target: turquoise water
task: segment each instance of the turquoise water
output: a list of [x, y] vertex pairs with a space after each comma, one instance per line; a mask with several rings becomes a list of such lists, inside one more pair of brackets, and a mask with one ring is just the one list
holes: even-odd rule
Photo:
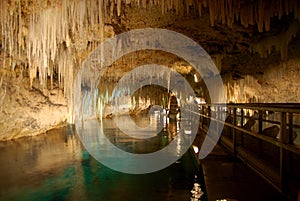
[[[0, 143], [0, 200], [7, 200], [12, 201], [23, 200], [43, 200], [47, 201], [58, 200], [92, 200], [115, 201], [121, 200], [125, 201], [164, 200], [190, 200], [191, 192], [194, 182], [199, 182], [203, 184], [202, 175], [201, 171], [194, 164], [190, 153], [188, 152], [179, 160], [175, 163], [164, 169], [153, 173], [139, 175], [127, 174], [114, 171], [104, 166], [93, 158], [82, 145], [77, 135], [75, 135], [72, 127], [65, 127], [67, 128], [57, 129], [47, 133], [47, 134]], [[165, 141], [157, 145], [167, 144], [166, 140], [161, 135], [157, 138]], [[202, 200], [206, 199], [204, 196]]]

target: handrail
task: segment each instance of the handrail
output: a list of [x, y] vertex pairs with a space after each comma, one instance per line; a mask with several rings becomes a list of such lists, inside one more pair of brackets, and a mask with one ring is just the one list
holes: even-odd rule
[[221, 123], [225, 125], [235, 129], [251, 136], [265, 141], [276, 146], [281, 147], [281, 146], [287, 150], [293, 152], [297, 154], [300, 154], [300, 147], [296, 147], [292, 145], [289, 144], [289, 145], [283, 143], [271, 137], [266, 136], [261, 133], [255, 133], [229, 123], [213, 117], [206, 115], [194, 112], [195, 111], [188, 111], [190, 112], [197, 115], [207, 118], [208, 118], [216, 122]]
[[265, 110], [276, 112], [291, 112], [300, 113], [300, 103], [239, 103], [235, 104], [231, 103], [226, 104], [224, 103], [214, 103], [210, 104], [201, 104], [199, 105], [216, 106], [221, 106], [235, 108], [251, 109], [256, 110], [260, 110], [267, 111]]
[[235, 129], [251, 136], [265, 141], [271, 144], [275, 145], [279, 147], [281, 146], [287, 150], [293, 152], [297, 154], [300, 154], [300, 147], [296, 147], [292, 145], [290, 145], [284, 144], [279, 141], [275, 139], [264, 135], [260, 133], [255, 133], [242, 128], [238, 126], [235, 126], [231, 124], [215, 118], [207, 116], [208, 115], [198, 114], [199, 115], [210, 119], [215, 121], [219, 123], [222, 123], [227, 126], [231, 127]]
[[[219, 103], [215, 104], [199, 104], [199, 112], [189, 111], [192, 113], [200, 116], [200, 128], [206, 132], [210, 121], [222, 124], [232, 130], [232, 140], [225, 136], [221, 136], [221, 141], [227, 148], [232, 149], [233, 154], [238, 157], [247, 162], [249, 166], [258, 168], [254, 171], [260, 172], [261, 176], [265, 174], [264, 168], [271, 164], [257, 164], [257, 160], [253, 158], [242, 158], [252, 153], [243, 147], [245, 146], [237, 143], [236, 138], [238, 134], [242, 139], [244, 135], [254, 137], [253, 139], [257, 139], [256, 143], [267, 143], [279, 148], [279, 154], [277, 159], [279, 159], [279, 169], [278, 176], [279, 180], [275, 181], [267, 180], [271, 183], [284, 194], [289, 197], [287, 190], [285, 189], [287, 185], [287, 174], [286, 169], [287, 165], [287, 161], [285, 152], [294, 153], [292, 154], [300, 155], [300, 147], [296, 146], [292, 144], [293, 138], [293, 129], [299, 129], [300, 127], [299, 122], [294, 122], [293, 119], [294, 115], [300, 116], [300, 104], [296, 103], [265, 103], [237, 104], [223, 104]], [[263, 132], [263, 122], [277, 125], [279, 129], [279, 139], [264, 135]], [[258, 129], [256, 132], [242, 128], [245, 119], [253, 119], [258, 125]], [[275, 112], [280, 114], [280, 119], [271, 120], [263, 117], [265, 116], [267, 111]], [[247, 110], [258, 112], [256, 117], [243, 114], [245, 110]], [[225, 112], [233, 118], [232, 122], [227, 122], [220, 117], [224, 118]], [[270, 170], [270, 176], [264, 175], [265, 178], [272, 178]], [[241, 126], [236, 125], [239, 118]], [[257, 159], [261, 158], [257, 155]]]

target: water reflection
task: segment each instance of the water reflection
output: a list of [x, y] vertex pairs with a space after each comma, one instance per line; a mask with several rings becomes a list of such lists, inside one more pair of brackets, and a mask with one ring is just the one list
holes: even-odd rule
[[[153, 134], [150, 134], [150, 138], [144, 138], [148, 134], [148, 130], [141, 130], [137, 131], [129, 127], [126, 129], [132, 133], [129, 135], [118, 129], [120, 124], [114, 124], [115, 119], [106, 119], [99, 121], [96, 119], [88, 119], [84, 121], [76, 122], [76, 130], [83, 144], [92, 156], [106, 166], [118, 171], [134, 174], [141, 174], [153, 172], [165, 168], [177, 160], [188, 150], [195, 135], [195, 131], [188, 135], [184, 134], [184, 129], [179, 129], [179, 133], [177, 130], [177, 125], [176, 120], [172, 123], [167, 124], [167, 128], [153, 137]], [[118, 121], [126, 121], [132, 117], [129, 116], [124, 116], [125, 120], [118, 118]], [[142, 138], [133, 138], [132, 135], [140, 135], [145, 136]], [[137, 121], [143, 121], [142, 117]]]
[[[189, 155], [185, 155], [180, 159], [178, 163], [173, 164], [167, 168], [151, 174], [135, 175], [120, 173], [112, 170], [104, 166], [91, 157], [89, 153], [85, 150], [77, 136], [75, 135], [72, 127], [69, 127], [56, 130], [43, 135], [4, 142], [0, 142], [0, 200], [98, 200], [112, 201], [121, 200], [149, 200], [153, 201], [158, 200], [188, 200], [190, 196], [190, 189], [192, 188], [194, 175], [199, 173], [195, 167]], [[173, 133], [162, 133], [159, 137], [152, 142], [154, 148], [156, 144], [159, 147], [168, 142], [169, 138], [172, 138]], [[134, 150], [143, 152], [151, 150], [147, 148], [143, 149], [137, 142], [131, 141], [127, 141], [128, 146], [135, 144]], [[167, 135], [167, 141], [163, 142], [164, 135]], [[109, 133], [114, 134], [113, 129]], [[121, 144], [125, 142], [119, 141]]]
[[[131, 136], [130, 136], [122, 131], [116, 126], [114, 122], [109, 119], [103, 119], [102, 121], [103, 131], [104, 135], [110, 140], [110, 142], [119, 148], [127, 152], [140, 154], [151, 153], [160, 150], [168, 145], [178, 134], [177, 130], [177, 126], [176, 122], [170, 122], [165, 129], [160, 129], [160, 131], [153, 136], [151, 133], [147, 139], [146, 137], [147, 133], [146, 131], [140, 132], [135, 131], [134, 129], [128, 128], [129, 131], [131, 131]], [[143, 119], [134, 119], [134, 121], [138, 123], [142, 128], [148, 126], [149, 121], [145, 118]], [[145, 137], [144, 139], [138, 138], [133, 137], [137, 135], [144, 135]], [[150, 116], [150, 120], [152, 120], [151, 118]], [[121, 119], [124, 121], [126, 120]]]

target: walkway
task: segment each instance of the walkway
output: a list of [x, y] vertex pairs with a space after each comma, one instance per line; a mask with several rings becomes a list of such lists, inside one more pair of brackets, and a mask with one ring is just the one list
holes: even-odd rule
[[[238, 185], [233, 187], [234, 191], [248, 194], [244, 197], [257, 200], [257, 195], [262, 196], [261, 200], [283, 200], [279, 197], [268, 197], [270, 190], [263, 187], [268, 183], [289, 200], [296, 200], [300, 193], [300, 114], [300, 104], [265, 104], [261, 103], [253, 104], [248, 104], [219, 104], [211, 105], [207, 104], [199, 105], [200, 113], [200, 127], [203, 132], [200, 136], [204, 137], [209, 125], [212, 133], [222, 130], [221, 136], [219, 143], [223, 146], [233, 155], [243, 161], [243, 164], [233, 160], [230, 156], [217, 148], [208, 158], [203, 161], [204, 165], [207, 165], [208, 169], [204, 168], [207, 174], [212, 171], [211, 175], [221, 179], [231, 181], [232, 180]], [[252, 174], [264, 179], [264, 184], [257, 180], [252, 181]], [[246, 172], [239, 169], [246, 165], [254, 171]], [[232, 185], [230, 181], [222, 189], [230, 189]], [[202, 144], [202, 140], [197, 139], [196, 143], [199, 148]], [[245, 192], [241, 189], [251, 189]], [[236, 191], [237, 187], [242, 190]], [[223, 122], [226, 125], [222, 127]], [[242, 176], [242, 182], [239, 180]], [[217, 169], [214, 171], [215, 165]], [[251, 198], [252, 194], [255, 198]], [[248, 185], [243, 184], [248, 182]], [[252, 189], [255, 185], [255, 190]]]
[[[202, 166], [208, 199], [209, 201], [213, 201], [223, 199], [229, 200], [248, 201], [283, 201], [285, 200], [277, 190], [258, 175], [241, 161], [233, 158], [230, 154], [225, 151], [224, 147], [217, 145], [214, 149], [206, 158], [201, 160], [200, 162]], [[197, 144], [202, 141], [201, 136], [205, 136], [204, 135], [201, 130], [195, 141]]]
[[215, 151], [208, 156], [208, 157], [201, 161], [209, 200], [225, 199], [234, 199], [244, 201], [257, 201], [261, 200], [264, 201], [268, 200], [273, 201], [280, 200], [284, 200], [280, 193], [274, 188], [245, 165], [241, 161], [235, 160], [233, 158], [218, 147], [217, 147]]

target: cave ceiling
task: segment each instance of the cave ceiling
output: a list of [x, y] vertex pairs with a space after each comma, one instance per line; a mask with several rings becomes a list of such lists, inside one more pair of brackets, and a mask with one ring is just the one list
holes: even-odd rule
[[[34, 0], [1, 1], [0, 5], [1, 11], [1, 62], [8, 66], [14, 63], [22, 63], [29, 68], [32, 63], [36, 64], [35, 71], [41, 71], [40, 65], [48, 67], [62, 59], [61, 49], [65, 49], [76, 54], [75, 62], [77, 66], [84, 60], [93, 49], [88, 46], [92, 43], [95, 48], [101, 41], [103, 37], [108, 37], [131, 30], [142, 28], [160, 28], [172, 30], [183, 34], [193, 39], [207, 51], [223, 74], [232, 73], [233, 77], [238, 79], [244, 75], [260, 75], [267, 68], [282, 61], [292, 58], [298, 58], [300, 44], [298, 15], [300, 11], [300, 3], [295, 0], [282, 1], [278, 0], [267, 1], [257, 0], [252, 1], [234, 0], [214, 1], [200, 0], [175, 1], [169, 0], [123, 0], [114, 1], [104, 0], [85, 1], [53, 0], [44, 1]], [[31, 24], [36, 23], [42, 18], [42, 24], [56, 22], [61, 26], [48, 35], [57, 39], [44, 44], [42, 40], [47, 40], [43, 34], [31, 34], [36, 30], [44, 33]], [[57, 9], [59, 13], [65, 14], [66, 20], [62, 14], [62, 19], [52, 18], [51, 13], [47, 18], [43, 18], [43, 14], [48, 8]], [[162, 55], [159, 60], [175, 61], [167, 55]], [[126, 65], [120, 64], [118, 69], [126, 69]], [[40, 58], [35, 59], [32, 55], [41, 55]], [[43, 47], [38, 50], [33, 49], [39, 45]], [[50, 25], [44, 27], [51, 31]], [[147, 55], [140, 59], [147, 60]], [[50, 70], [50, 74], [58, 70]], [[107, 27], [113, 27], [113, 30], [107, 29]], [[87, 38], [81, 40], [83, 35]], [[43, 62], [47, 59], [51, 62]], [[51, 49], [45, 51], [43, 48]], [[37, 61], [32, 62], [32, 58]], [[82, 29], [85, 33], [81, 34]], [[147, 54], [152, 58], [151, 54]]]
[[[270, 27], [268, 31], [265, 30], [261, 31], [258, 30], [257, 24], [250, 25], [246, 27], [241, 24], [240, 19], [237, 19], [230, 27], [219, 20], [215, 21], [214, 26], [211, 26], [209, 13], [209, 9], [202, 9], [201, 17], [196, 11], [190, 11], [188, 15], [184, 14], [176, 15], [175, 11], [166, 13], [163, 16], [159, 7], [154, 7], [143, 10], [137, 7], [127, 6], [124, 11], [124, 15], [117, 22], [113, 24], [117, 33], [140, 28], [148, 28], [146, 27], [169, 29], [183, 34], [191, 38], [203, 47], [213, 59], [220, 70], [222, 74], [231, 73], [235, 80], [247, 75], [260, 75], [266, 70], [272, 66], [277, 64], [282, 61], [293, 58], [299, 58], [300, 54], [299, 49], [300, 45], [299, 28], [299, 24], [293, 13], [287, 15], [283, 15], [280, 19], [276, 16], [270, 18]], [[255, 50], [255, 46], [261, 46], [266, 49], [271, 48], [267, 53], [262, 53]], [[277, 43], [278, 37], [282, 41], [283, 45]], [[293, 25], [296, 27], [295, 30], [291, 30]], [[267, 41], [269, 44], [265, 44], [261, 41]], [[289, 32], [294, 35], [289, 36]]]

